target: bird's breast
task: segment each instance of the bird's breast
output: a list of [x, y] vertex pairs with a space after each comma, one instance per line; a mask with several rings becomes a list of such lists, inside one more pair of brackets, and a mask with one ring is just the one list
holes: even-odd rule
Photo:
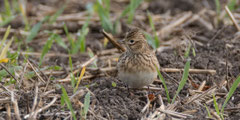
[[118, 74], [119, 79], [131, 87], [136, 88], [140, 88], [144, 86], [146, 86], [152, 83], [154, 80], [155, 79], [157, 78], [157, 72], [141, 71], [135, 72], [131, 72], [119, 71]]

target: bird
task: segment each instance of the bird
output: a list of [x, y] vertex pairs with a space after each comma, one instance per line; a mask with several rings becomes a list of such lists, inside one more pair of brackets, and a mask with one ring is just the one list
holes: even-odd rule
[[129, 87], [132, 88], [141, 88], [150, 84], [152, 84], [155, 79], [157, 79], [158, 71], [157, 73], [157, 68], [160, 69], [160, 66], [154, 51], [152, 47], [150, 46], [145, 38], [143, 33], [141, 29], [139, 28], [131, 28], [127, 33], [123, 41], [122, 42], [125, 47], [126, 47], [126, 51], [121, 54], [118, 61], [117, 66], [117, 70], [118, 72], [117, 77]]

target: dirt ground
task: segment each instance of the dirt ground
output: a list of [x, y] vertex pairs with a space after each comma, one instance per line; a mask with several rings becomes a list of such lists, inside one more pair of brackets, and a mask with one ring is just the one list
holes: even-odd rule
[[[91, 95], [89, 111], [87, 115], [87, 119], [92, 120], [98, 120], [103, 119], [112, 120], [125, 120], [148, 119], [162, 106], [161, 97], [166, 110], [178, 113], [183, 113], [190, 116], [180, 117], [167, 113], [159, 112], [158, 115], [165, 115], [165, 120], [170, 120], [176, 118], [191, 120], [196, 120], [217, 119], [217, 117], [209, 118], [205, 105], [210, 109], [211, 113], [216, 113], [212, 99], [212, 93], [215, 93], [220, 108], [224, 102], [229, 89], [240, 73], [240, 34], [233, 24], [226, 24], [223, 20], [216, 26], [215, 22], [216, 14], [214, 14], [216, 8], [214, 1], [204, 0], [200, 1], [190, 0], [150, 0], [149, 2], [145, 1], [140, 5], [135, 14], [135, 18], [132, 24], [148, 32], [153, 33], [149, 25], [147, 17], [147, 11], [151, 12], [156, 20], [156, 30], [160, 31], [165, 27], [187, 14], [192, 15], [180, 25], [173, 28], [165, 35], [159, 36], [161, 45], [156, 51], [156, 55], [160, 64], [161, 68], [172, 68], [183, 69], [187, 60], [183, 57], [189, 43], [191, 43], [196, 53], [196, 57], [190, 51], [191, 69], [216, 70], [216, 74], [200, 73], [190, 73], [187, 82], [182, 91], [178, 95], [174, 104], [169, 104], [162, 83], [158, 81], [153, 82], [153, 88], [160, 88], [157, 90], [128, 90], [124, 84], [116, 78], [116, 71], [112, 70], [108, 71], [100, 70], [102, 69], [116, 66], [116, 59], [120, 54], [109, 41], [106, 47], [104, 47], [104, 37], [100, 31], [102, 28], [99, 19], [97, 22], [91, 21], [89, 25], [89, 32], [86, 38], [86, 47], [92, 50], [94, 54], [98, 56], [96, 63], [97, 63], [98, 69], [93, 68], [91, 63], [86, 69], [85, 78], [81, 81], [78, 91], [74, 95], [72, 86], [70, 80], [65, 80], [70, 73], [68, 51], [54, 43], [48, 54], [49, 56], [45, 56], [41, 69], [42, 73], [29, 79], [24, 77], [20, 89], [15, 84], [5, 85], [6, 82], [0, 81], [1, 86], [0, 91], [0, 99], [8, 98], [0, 104], [0, 119], [7, 119], [9, 106], [12, 119], [16, 119], [11, 101], [11, 96], [9, 91], [3, 91], [6, 89], [13, 90], [16, 96], [18, 102], [19, 112], [22, 119], [31, 113], [33, 104], [37, 104], [35, 110], [47, 106], [56, 96], [57, 100], [52, 105], [43, 111], [39, 112], [36, 119], [45, 119], [49, 120], [54, 119], [71, 119], [70, 110], [65, 106], [61, 106], [61, 84], [66, 89], [76, 115], [79, 120], [83, 106], [85, 94], [90, 91]], [[27, 9], [29, 18], [32, 24], [39, 22], [38, 17], [49, 13], [42, 8], [43, 6], [56, 9], [64, 3], [64, 1], [59, 2], [55, 0], [48, 1], [44, 0], [39, 1], [29, 0]], [[67, 37], [63, 29], [62, 22], [66, 22], [70, 33], [76, 36], [78, 30], [82, 25], [80, 20], [69, 20], [63, 21], [59, 20], [56, 24], [51, 25], [45, 24], [41, 27], [40, 33], [45, 30], [59, 31], [62, 38], [67, 42]], [[225, 120], [236, 120], [240, 119], [240, 89], [239, 86], [229, 101], [225, 109], [224, 116]], [[161, 72], [164, 78], [168, 87], [170, 98], [173, 98], [175, 94], [182, 76], [182, 72]], [[49, 35], [37, 35], [35, 39], [29, 43], [24, 43], [20, 45], [21, 52], [23, 52], [30, 48], [36, 53], [40, 53]], [[87, 1], [70, 0], [69, 4], [64, 11], [63, 15], [86, 11], [86, 5]], [[91, 59], [87, 52], [72, 55], [73, 70], [78, 70], [82, 64]], [[125, 0], [120, 1], [111, 1], [111, 13], [113, 18], [119, 14], [129, 2]], [[123, 39], [127, 29], [126, 17], [121, 22], [121, 31], [114, 36], [116, 40]], [[24, 24], [20, 15], [18, 20], [11, 21], [12, 29], [19, 30], [24, 29]], [[35, 55], [29, 55], [28, 59], [33, 64], [39, 64], [39, 56]], [[18, 64], [24, 68], [27, 64], [23, 61], [26, 56], [20, 54], [18, 58]], [[194, 15], [200, 15], [210, 27], [197, 20], [191, 21]], [[144, 112], [141, 112], [148, 103], [148, 94], [153, 94], [155, 98], [150, 104]], [[57, 66], [64, 68], [57, 71], [46, 70], [46, 66]], [[195, 92], [203, 82], [207, 82], [203, 90], [199, 93]], [[11, 46], [11, 50], [17, 51], [19, 45], [15, 43]], [[200, 94], [205, 94], [192, 102], [188, 102]], [[36, 97], [36, 87], [38, 91], [37, 103], [33, 102]], [[39, 76], [49, 82], [44, 83], [39, 80]], [[24, 36], [13, 33], [14, 34], [24, 41]], [[32, 68], [28, 66], [26, 71], [31, 72]], [[0, 10], [3, 11], [4, 6], [0, 6]], [[227, 2], [221, 1], [222, 6]], [[223, 19], [230, 21], [227, 16]], [[0, 33], [2, 39], [4, 33]], [[0, 5], [4, 2], [0, 0]], [[97, 14], [94, 19], [98, 18]], [[236, 11], [240, 12], [238, 8]], [[205, 12], [199, 13], [205, 10]], [[49, 55], [51, 53], [55, 55]]]

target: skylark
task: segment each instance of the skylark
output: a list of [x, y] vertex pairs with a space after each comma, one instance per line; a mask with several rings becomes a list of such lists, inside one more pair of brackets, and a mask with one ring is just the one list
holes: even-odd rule
[[159, 64], [154, 51], [150, 45], [147, 42], [143, 34], [139, 28], [132, 28], [127, 34], [123, 42], [126, 48], [126, 50], [120, 57], [117, 66], [118, 74], [118, 78], [132, 88], [142, 88], [143, 86], [147, 86], [152, 83], [157, 77], [157, 72], [156, 67], [160, 68]]

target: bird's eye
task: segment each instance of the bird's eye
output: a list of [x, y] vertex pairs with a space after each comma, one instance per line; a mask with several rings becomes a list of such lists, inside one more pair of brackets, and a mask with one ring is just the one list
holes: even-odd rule
[[134, 40], [132, 40], [128, 41], [132, 44], [134, 43]]

